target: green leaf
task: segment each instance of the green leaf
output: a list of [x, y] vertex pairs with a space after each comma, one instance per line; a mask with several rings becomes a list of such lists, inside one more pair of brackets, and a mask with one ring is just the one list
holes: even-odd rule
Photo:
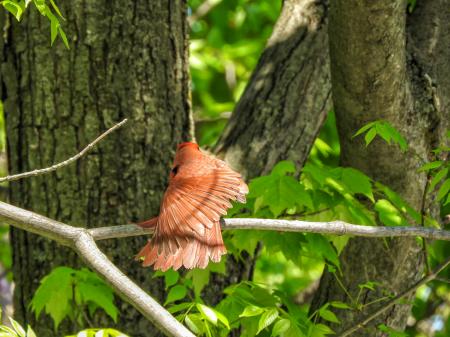
[[166, 290], [177, 283], [179, 279], [179, 274], [178, 272], [173, 270], [174, 269], [170, 269], [164, 272], [157, 270], [153, 275], [153, 277], [159, 277], [163, 276], [164, 277], [165, 287]]
[[283, 333], [288, 330], [291, 324], [290, 320], [286, 319], [282, 318], [284, 319], [280, 319], [276, 322], [275, 323], [273, 327], [271, 337], [279, 336]]
[[216, 315], [219, 321], [229, 330], [230, 330], [230, 325], [228, 320], [227, 317], [220, 312], [214, 309], [212, 309]]
[[378, 135], [382, 138], [389, 144], [390, 144], [392, 137], [392, 135], [389, 129], [390, 128], [387, 128], [385, 123], [381, 122], [377, 122], [375, 126], [376, 131]]
[[382, 324], [378, 326], [378, 328], [379, 330], [387, 333], [389, 337], [408, 337], [409, 335], [410, 334], [400, 331], [399, 331], [385, 325], [386, 324]]
[[203, 317], [215, 325], [217, 325], [218, 319], [218, 318], [215, 311], [207, 306], [199, 303], [197, 303], [196, 306], [199, 311]]
[[326, 238], [319, 234], [315, 234], [311, 233], [306, 235], [306, 238], [309, 244], [309, 251], [314, 253], [327, 260], [339, 268], [340, 266], [340, 262], [337, 253], [330, 243]]
[[26, 336], [29, 337], [36, 337], [36, 334], [35, 333], [29, 325], [28, 324], [27, 329]]
[[248, 305], [250, 306], [246, 306], [244, 310], [239, 316], [240, 317], [251, 317], [261, 315], [264, 311], [264, 309], [263, 308], [252, 305]]
[[194, 291], [196, 297], [200, 297], [201, 293], [201, 292], [205, 286], [209, 283], [210, 273], [209, 268], [207, 269], [200, 269], [196, 268], [188, 272], [188, 273], [185, 278], [192, 279], [192, 280]]
[[429, 190], [430, 192], [433, 191], [436, 186], [443, 178], [447, 177], [448, 171], [449, 169], [446, 167], [437, 172], [436, 174], [432, 179], [430, 183]]
[[58, 26], [58, 31], [62, 40], [63, 40], [63, 42], [67, 49], [70, 49], [67, 37], [64, 31], [61, 26]]
[[58, 15], [63, 19], [64, 19], [64, 18], [59, 9], [53, 0], [50, 0], [50, 2], [53, 8]]
[[185, 320], [185, 322], [189, 329], [193, 332], [198, 335], [201, 333], [202, 329], [198, 326], [198, 322], [197, 321], [192, 319], [191, 316], [192, 315], [186, 315]]
[[274, 167], [271, 172], [271, 175], [280, 176], [286, 175], [288, 173], [294, 173], [296, 172], [296, 168], [294, 163], [291, 161], [279, 161]]
[[377, 133], [375, 128], [371, 128], [366, 134], [365, 137], [365, 141], [367, 147], [371, 142], [372, 142], [376, 135], [376, 133]]
[[349, 188], [353, 193], [358, 193], [362, 194], [366, 196], [374, 203], [374, 200], [371, 181], [369, 177], [368, 177], [360, 171], [352, 168], [344, 168], [342, 172], [342, 180]]
[[20, 4], [13, 1], [7, 0], [5, 0], [1, 2], [5, 9], [9, 11], [16, 19], [19, 22], [23, 13], [24, 9]]
[[51, 27], [51, 44], [52, 46], [57, 36], [59, 26], [59, 22], [55, 19], [51, 19], [50, 21]]
[[33, 2], [36, 8], [37, 8], [41, 15], [46, 16], [47, 8], [48, 8], [45, 2], [45, 0], [33, 0]]
[[336, 308], [343, 309], [352, 309], [352, 307], [345, 303], [340, 301], [333, 301], [329, 303], [331, 304], [330, 305]]
[[17, 334], [17, 336], [22, 337], [26, 337], [26, 333], [22, 326], [16, 321], [13, 319], [9, 317], [9, 322], [10, 320], [11, 325]]
[[192, 307], [194, 304], [190, 302], [186, 302], [182, 303], [176, 304], [167, 309], [171, 314], [175, 314], [176, 313], [184, 310], [190, 308], [188, 307]]
[[118, 310], [114, 303], [114, 295], [112, 289], [102, 282], [103, 283], [99, 283], [92, 279], [88, 279], [87, 281], [79, 281], [76, 287], [79, 293], [81, 298], [84, 303], [92, 302], [97, 306], [101, 308], [117, 323]]
[[368, 130], [374, 127], [376, 123], [377, 122], [370, 122], [359, 129], [352, 137], [353, 138], [354, 138], [362, 134]]
[[[448, 194], [447, 199], [443, 204], [444, 206], [450, 203], [450, 194]], [[438, 223], [437, 229], [438, 228], [440, 228]]]
[[276, 179], [272, 176], [260, 176], [262, 177], [255, 178], [250, 181], [249, 186], [249, 191], [248, 198], [256, 198], [264, 195], [268, 185], [272, 183]]
[[444, 163], [441, 161], [432, 161], [434, 162], [429, 162], [420, 167], [418, 171], [429, 171], [440, 167]]
[[384, 199], [379, 199], [375, 204], [375, 210], [378, 212], [381, 222], [387, 226], [398, 226], [407, 225], [406, 221], [395, 206], [391, 204], [388, 200]]
[[59, 324], [69, 313], [71, 309], [72, 291], [72, 287], [74, 280], [74, 271], [72, 268], [64, 267], [59, 267], [54, 269], [51, 273], [43, 278], [40, 285], [36, 291], [31, 302], [31, 308], [36, 314], [37, 319], [42, 311], [45, 307], [45, 312], [49, 314], [52, 318], [54, 320], [55, 328], [57, 328]]
[[437, 196], [437, 199], [440, 200], [442, 199], [449, 193], [450, 189], [450, 179], [446, 179], [442, 185], [439, 189]]
[[279, 314], [277, 309], [275, 308], [271, 308], [267, 310], [262, 314], [258, 323], [258, 329], [257, 334], [258, 334], [264, 329], [269, 326], [275, 321]]
[[313, 337], [322, 337], [327, 335], [334, 334], [334, 331], [330, 328], [327, 326], [323, 324], [315, 324], [310, 327], [310, 332], [308, 336]]
[[321, 308], [319, 311], [319, 316], [326, 320], [335, 323], [340, 323], [339, 319], [336, 316], [333, 312], [325, 308]]
[[167, 305], [169, 303], [171, 303], [184, 298], [187, 294], [187, 288], [183, 285], [175, 285], [175, 286], [171, 288], [167, 296], [167, 298], [164, 304], [165, 305]]

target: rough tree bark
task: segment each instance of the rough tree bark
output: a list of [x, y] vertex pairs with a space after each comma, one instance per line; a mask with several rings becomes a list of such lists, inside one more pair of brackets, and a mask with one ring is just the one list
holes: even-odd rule
[[[286, 159], [294, 160], [300, 168], [305, 162], [320, 128], [331, 106], [331, 86], [329, 72], [326, 22], [327, 1], [305, 0], [285, 0], [274, 30], [245, 90], [236, 107], [215, 149], [215, 153], [223, 158], [248, 179], [267, 173], [278, 161]], [[252, 278], [254, 264], [255, 260], [247, 256], [237, 261], [228, 256], [226, 277], [214, 274], [209, 286], [204, 293], [208, 299], [212, 297], [229, 284]], [[282, 130], [282, 135], [274, 131]], [[233, 332], [237, 337], [240, 332]]]
[[[391, 187], [417, 209], [421, 208], [426, 178], [424, 174], [416, 171], [422, 163], [415, 154], [426, 160], [430, 160], [431, 150], [443, 141], [450, 118], [448, 106], [450, 89], [448, 77], [449, 73], [450, 17], [448, 10], [448, 1], [418, 1], [415, 12], [406, 25], [406, 1], [365, 1], [351, 2], [344, 0], [330, 2], [329, 35], [333, 99], [336, 113], [341, 144], [341, 165], [358, 168], [373, 178]], [[330, 300], [349, 301], [346, 291], [355, 299], [359, 290], [358, 285], [370, 281], [381, 282], [375, 291], [365, 290], [360, 299], [362, 305], [381, 297], [386, 292], [396, 294], [407, 288], [423, 274], [423, 256], [420, 245], [413, 239], [374, 240], [356, 238], [350, 240], [341, 256], [343, 289], [337, 283], [333, 274], [325, 271], [319, 289], [313, 302], [312, 311]], [[406, 138], [412, 152], [402, 153], [398, 148], [377, 139], [366, 149], [361, 136], [352, 140], [352, 135], [363, 125], [377, 119], [389, 120]], [[375, 320], [365, 329], [361, 329], [351, 336], [385, 336], [375, 328], [380, 322], [397, 329], [404, 329], [411, 308], [411, 304], [398, 304]], [[337, 313], [343, 325], [332, 327], [338, 331], [350, 326], [383, 303], [379, 302], [365, 307], [363, 311], [341, 310]]]
[[[31, 6], [21, 23], [8, 20], [1, 45], [1, 72], [0, 91], [6, 116], [9, 164], [11, 174], [48, 166], [72, 155], [110, 126], [126, 116], [130, 119], [126, 127], [106, 138], [100, 145], [81, 160], [52, 174], [14, 182], [10, 186], [10, 201], [16, 205], [73, 225], [92, 227], [108, 224], [120, 224], [149, 217], [157, 213], [162, 192], [165, 188], [167, 173], [176, 143], [189, 139], [189, 84], [187, 60], [187, 10], [185, 1], [84, 1], [58, 2], [66, 19], [63, 23], [70, 41], [71, 49], [67, 51], [60, 41], [50, 48], [48, 21]], [[41, 278], [57, 265], [80, 266], [78, 259], [68, 251], [43, 238], [12, 228], [11, 239], [13, 250], [14, 277], [16, 284], [14, 299], [16, 318], [23, 323], [30, 323], [41, 337], [54, 336], [53, 325], [46, 315], [35, 321], [28, 306]], [[144, 243], [145, 237], [107, 241], [100, 247], [116, 265], [158, 298], [161, 302], [164, 298], [163, 280], [152, 278], [151, 269], [144, 269], [132, 259]], [[121, 317], [117, 324], [99, 314], [92, 320], [96, 326], [115, 326], [133, 337], [157, 335], [152, 325], [128, 304], [117, 301]], [[58, 333], [73, 332], [80, 328], [66, 323]]]
[[328, 61], [327, 23], [326, 19], [327, 1], [305, 0], [285, 0], [283, 4], [283, 8], [272, 35], [246, 88], [216, 148], [216, 152], [248, 178], [267, 173], [278, 161], [288, 159], [294, 160], [299, 167], [303, 166], [320, 128], [331, 106], [331, 88]]

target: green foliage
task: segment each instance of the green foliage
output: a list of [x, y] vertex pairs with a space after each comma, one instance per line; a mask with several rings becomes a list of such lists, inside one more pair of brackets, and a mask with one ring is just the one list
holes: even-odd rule
[[354, 138], [365, 133], [364, 139], [367, 147], [377, 135], [387, 142], [389, 144], [393, 143], [398, 145], [404, 153], [408, 148], [407, 142], [404, 138], [389, 122], [380, 120], [378, 121], [371, 122], [365, 125], [361, 128], [355, 133]]
[[386, 333], [388, 337], [408, 337], [409, 335], [407, 333], [399, 331], [385, 325], [386, 324], [382, 324], [378, 326], [378, 328], [381, 332], [382, 331]]
[[70, 335], [65, 337], [129, 337], [129, 336], [117, 330], [109, 328], [105, 328], [107, 329], [86, 329], [74, 335]]
[[19, 22], [30, 3], [33, 3], [41, 15], [45, 16], [50, 21], [51, 35], [51, 44], [52, 46], [59, 33], [59, 35], [67, 49], [69, 49], [68, 41], [65, 33], [60, 23], [60, 19], [65, 20], [56, 4], [53, 0], [4, 0], [0, 2], [6, 10], [12, 14]]
[[91, 317], [98, 308], [102, 309], [115, 321], [117, 322], [118, 310], [114, 304], [114, 295], [112, 289], [101, 279], [94, 273], [86, 269], [77, 270], [67, 267], [57, 267], [49, 274], [42, 279], [39, 287], [36, 291], [30, 305], [37, 319], [43, 310], [52, 317], [56, 329], [62, 320], [67, 317], [81, 324], [85, 324], [82, 310], [87, 310]]
[[407, 9], [408, 7], [408, 12], [411, 13], [414, 11], [416, 6], [417, 0], [408, 0]]
[[192, 79], [192, 98], [195, 117], [197, 124], [197, 137], [201, 145], [211, 145], [215, 143], [237, 101], [242, 93], [261, 52], [265, 45], [280, 11], [281, 1], [263, 1], [241, 0], [225, 1], [221, 0], [207, 1], [211, 9], [202, 15], [201, 10], [206, 2], [202, 0], [190, 0], [188, 4], [191, 17], [190, 48], [190, 71]]
[[[26, 330], [16, 321], [13, 319], [9, 317], [9, 320], [11, 327], [10, 327], [6, 325], [0, 324], [0, 337], [36, 337], [36, 335], [30, 326], [28, 325]], [[0, 308], [0, 323], [2, 320], [2, 313]]]

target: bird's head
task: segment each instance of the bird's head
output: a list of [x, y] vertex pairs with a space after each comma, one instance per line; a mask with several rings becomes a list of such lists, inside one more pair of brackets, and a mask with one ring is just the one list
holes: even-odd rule
[[197, 143], [193, 142], [185, 142], [178, 144], [177, 149], [178, 151], [184, 148], [193, 148], [199, 150], [199, 145]]

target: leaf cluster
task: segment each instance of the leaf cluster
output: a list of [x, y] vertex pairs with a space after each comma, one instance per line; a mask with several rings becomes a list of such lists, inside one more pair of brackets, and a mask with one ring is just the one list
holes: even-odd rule
[[57, 267], [49, 274], [42, 279], [40, 285], [36, 291], [30, 304], [32, 309], [35, 313], [37, 319], [43, 311], [53, 319], [55, 330], [63, 319], [68, 318], [81, 324], [86, 324], [85, 313], [85, 309], [91, 317], [97, 309], [102, 309], [115, 323], [117, 320], [118, 310], [114, 303], [114, 294], [112, 289], [96, 274], [85, 268], [78, 270], [67, 267]]
[[61, 25], [60, 20], [65, 20], [60, 11], [54, 0], [4, 0], [0, 2], [3, 7], [15, 17], [17, 21], [20, 21], [24, 13], [28, 7], [31, 3], [34, 5], [41, 15], [46, 16], [50, 23], [51, 33], [51, 44], [52, 46], [57, 36], [59, 35], [67, 49], [69, 49], [68, 39]]

